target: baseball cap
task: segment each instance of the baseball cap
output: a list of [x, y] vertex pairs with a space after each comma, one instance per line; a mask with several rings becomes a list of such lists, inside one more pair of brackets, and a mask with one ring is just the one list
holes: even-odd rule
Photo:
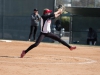
[[49, 13], [51, 13], [53, 11], [49, 9], [45, 9], [44, 12], [44, 14]]
[[35, 8], [34, 11], [38, 11], [39, 10]]

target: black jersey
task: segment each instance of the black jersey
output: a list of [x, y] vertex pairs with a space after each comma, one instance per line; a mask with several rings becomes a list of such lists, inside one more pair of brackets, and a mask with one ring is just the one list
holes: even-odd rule
[[51, 15], [43, 15], [41, 18], [41, 32], [43, 33], [47, 33], [51, 32], [51, 26], [50, 28], [51, 24], [51, 19], [52, 19], [56, 16], [53, 14], [49, 14]]

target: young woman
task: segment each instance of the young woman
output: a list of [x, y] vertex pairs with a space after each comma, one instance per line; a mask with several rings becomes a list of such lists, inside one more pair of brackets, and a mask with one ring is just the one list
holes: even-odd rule
[[48, 9], [44, 9], [43, 14], [41, 17], [41, 31], [39, 36], [35, 43], [30, 46], [30, 47], [25, 50], [23, 50], [20, 56], [22, 59], [24, 57], [26, 53], [30, 51], [32, 49], [38, 46], [41, 41], [46, 37], [48, 37], [57, 41], [68, 47], [71, 51], [72, 50], [76, 49], [76, 47], [73, 47], [69, 45], [64, 41], [61, 39], [56, 35], [51, 32], [51, 28], [50, 27], [51, 23], [51, 19], [53, 19], [57, 17], [61, 14], [62, 14], [62, 9], [57, 9], [59, 10], [55, 12], [53, 13], [52, 14], [52, 10]]

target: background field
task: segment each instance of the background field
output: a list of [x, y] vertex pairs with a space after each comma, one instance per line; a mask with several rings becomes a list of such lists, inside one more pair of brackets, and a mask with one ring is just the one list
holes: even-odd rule
[[[0, 41], [0, 75], [100, 75], [100, 47], [98, 46], [94, 46], [78, 45], [74, 45], [77, 46], [77, 49], [73, 51], [71, 51], [66, 47], [61, 44], [45, 43], [41, 42], [39, 46], [33, 49], [29, 52], [26, 54], [24, 58], [19, 58], [20, 55], [22, 51], [23, 50], [27, 48], [32, 44], [35, 42], [19, 41], [14, 41], [10, 42]], [[72, 45], [74, 46], [73, 43]]]

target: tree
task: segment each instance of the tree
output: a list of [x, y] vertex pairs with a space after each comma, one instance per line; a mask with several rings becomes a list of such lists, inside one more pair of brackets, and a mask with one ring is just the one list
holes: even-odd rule
[[61, 19], [61, 24], [64, 29], [65, 27], [65, 31], [69, 31], [70, 19], [70, 17], [64, 16], [62, 16]]

